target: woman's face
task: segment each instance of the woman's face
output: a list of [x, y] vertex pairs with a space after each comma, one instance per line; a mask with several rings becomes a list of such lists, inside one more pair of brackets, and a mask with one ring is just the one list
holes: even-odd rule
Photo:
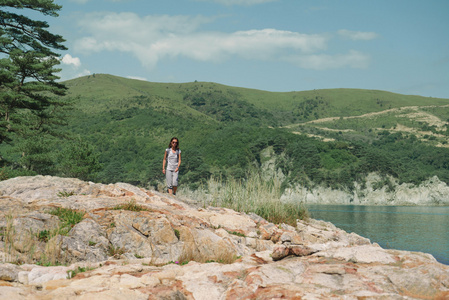
[[178, 141], [179, 140], [175, 139], [174, 140], [173, 139], [171, 143], [172, 147], [176, 147], [178, 143]]

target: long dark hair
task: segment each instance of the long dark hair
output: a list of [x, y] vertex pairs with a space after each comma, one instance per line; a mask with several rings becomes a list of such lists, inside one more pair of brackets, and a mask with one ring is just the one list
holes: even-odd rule
[[173, 148], [172, 147], [172, 141], [176, 139], [178, 142], [176, 148], [176, 150], [179, 150], [179, 139], [175, 137], [173, 137], [173, 139], [172, 137], [168, 146], [169, 149]]

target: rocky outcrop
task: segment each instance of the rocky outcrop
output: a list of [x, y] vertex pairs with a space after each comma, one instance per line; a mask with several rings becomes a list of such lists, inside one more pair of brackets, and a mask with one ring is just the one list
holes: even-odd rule
[[364, 185], [356, 182], [354, 190], [337, 190], [326, 187], [322, 187], [318, 186], [311, 189], [299, 186], [285, 190], [283, 197], [285, 199], [303, 202], [305, 204], [321, 204], [344, 205], [391, 205], [395, 206], [408, 205], [436, 206], [440, 205], [449, 206], [449, 186], [440, 180], [435, 176], [417, 185], [406, 183], [399, 184], [396, 179], [389, 177], [388, 178], [382, 177], [375, 173], [372, 173], [367, 176]]
[[[189, 205], [170, 196], [124, 184], [103, 185], [72, 179], [43, 176], [16, 178], [0, 182], [0, 227], [2, 231], [0, 246], [0, 299], [249, 299], [271, 299], [275, 298], [314, 299], [447, 299], [449, 295], [449, 267], [439, 263], [429, 254], [384, 249], [353, 233], [347, 233], [326, 222], [314, 220], [298, 221], [296, 226], [270, 223], [256, 215], [240, 213], [227, 209]], [[83, 216], [82, 221], [71, 225], [64, 233], [64, 217], [54, 215], [55, 208], [75, 210]], [[60, 262], [62, 266], [38, 266], [47, 262]]]

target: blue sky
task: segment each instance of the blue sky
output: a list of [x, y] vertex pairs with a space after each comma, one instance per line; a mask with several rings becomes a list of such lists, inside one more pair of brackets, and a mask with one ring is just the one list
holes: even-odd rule
[[354, 88], [384, 90], [404, 94], [449, 98], [449, 0], [183, 0], [55, 0], [63, 6], [58, 18], [44, 19], [49, 22], [51, 31], [63, 35], [69, 50], [62, 54], [62, 80], [95, 73], [103, 73], [155, 82], [191, 82], [197, 80], [271, 91], [297, 91], [333, 88]]

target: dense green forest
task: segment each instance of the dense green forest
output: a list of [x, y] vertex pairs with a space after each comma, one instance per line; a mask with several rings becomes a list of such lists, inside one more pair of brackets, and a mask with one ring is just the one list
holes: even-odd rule
[[224, 179], [228, 177], [244, 179], [249, 170], [258, 172], [265, 158], [260, 153], [268, 147], [273, 150], [276, 167], [286, 175], [283, 186], [299, 184], [311, 187], [319, 185], [352, 190], [355, 181], [363, 183], [365, 175], [371, 172], [393, 176], [401, 182], [419, 183], [435, 175], [449, 184], [449, 148], [447, 148], [449, 111], [449, 100], [396, 94], [380, 91], [342, 89], [279, 93], [225, 86], [213, 83], [197, 82], [180, 84], [154, 83], [98, 74], [64, 82], [68, 89], [63, 101], [71, 103], [70, 109], [65, 110], [66, 125], [61, 127], [58, 134], [50, 136], [16, 137], [11, 142], [0, 144], [2, 169], [0, 175], [2, 179], [22, 175], [44, 174], [73, 177], [105, 183], [122, 182], [153, 188], [163, 181], [162, 166], [163, 153], [171, 137], [178, 136], [182, 152], [181, 183], [195, 189], [213, 175]]

